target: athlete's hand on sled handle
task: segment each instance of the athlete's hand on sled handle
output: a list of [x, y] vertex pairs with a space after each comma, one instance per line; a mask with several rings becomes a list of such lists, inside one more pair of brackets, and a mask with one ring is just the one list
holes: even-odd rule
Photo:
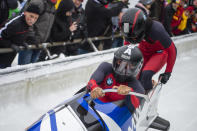
[[121, 95], [128, 95], [129, 93], [130, 91], [131, 93], [131, 88], [125, 85], [122, 85], [118, 86], [113, 86], [113, 89], [117, 89], [117, 93]]
[[102, 88], [98, 87], [94, 88], [90, 93], [91, 97], [94, 99], [105, 96], [105, 93], [104, 93]]
[[159, 80], [162, 82], [160, 83], [166, 84], [169, 79], [171, 75], [171, 73], [170, 72], [166, 72], [164, 73], [163, 73], [159, 75]]

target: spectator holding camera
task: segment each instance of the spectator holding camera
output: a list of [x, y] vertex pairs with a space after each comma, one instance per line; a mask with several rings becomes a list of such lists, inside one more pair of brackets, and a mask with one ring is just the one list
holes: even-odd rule
[[[75, 6], [74, 11], [71, 16], [72, 18], [70, 23], [75, 22], [77, 22], [77, 30], [75, 30], [70, 38], [71, 38], [71, 40], [78, 38], [86, 39], [88, 36], [87, 28], [87, 24], [85, 14], [84, 8], [83, 10], [82, 5], [83, 0], [73, 0], [74, 6]], [[72, 55], [82, 54], [81, 51], [80, 47], [84, 45], [75, 44], [75, 45], [66, 46], [69, 48], [67, 48], [67, 52]]]
[[70, 21], [70, 23], [75, 22], [77, 22], [77, 30], [75, 30], [73, 36], [72, 35], [73, 39], [76, 38], [82, 38], [87, 37], [87, 26], [86, 21], [84, 8], [83, 10], [82, 5], [83, 0], [73, 0], [74, 6], [75, 6], [74, 8], [74, 12], [73, 12], [71, 17], [73, 18]]
[[[74, 4], [72, 0], [63, 0], [65, 1], [61, 1], [61, 3], [60, 3], [56, 13], [55, 20], [52, 27], [51, 34], [48, 41], [57, 42], [61, 42], [70, 40], [71, 37], [77, 29], [77, 22], [72, 22], [71, 19], [72, 14], [74, 11]], [[59, 55], [60, 53], [64, 53], [64, 55], [66, 50], [65, 46], [61, 46], [57, 47], [52, 47], [51, 49], [51, 53]]]
[[5, 28], [4, 26], [0, 31], [0, 48], [10, 48], [10, 47], [15, 51], [8, 53], [0, 54], [0, 68], [3, 68], [10, 67], [12, 62], [16, 55], [20, 50], [18, 46], [23, 46], [27, 48], [26, 39], [26, 37], [29, 31], [28, 29], [34, 25], [37, 20], [39, 16], [39, 9], [37, 5], [32, 4], [32, 5], [28, 7], [26, 11], [22, 14], [9, 21], [9, 22], [5, 24]]

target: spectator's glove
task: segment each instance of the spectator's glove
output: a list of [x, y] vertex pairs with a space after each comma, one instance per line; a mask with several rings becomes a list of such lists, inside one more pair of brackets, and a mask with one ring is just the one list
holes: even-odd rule
[[171, 73], [170, 72], [167, 72], [160, 74], [159, 79], [161, 79], [161, 83], [166, 84], [169, 79], [171, 75]]
[[29, 50], [30, 48], [28, 44], [26, 43], [21, 44], [23, 45], [26, 50]]
[[15, 52], [19, 52], [20, 50], [19, 46], [18, 46], [14, 44], [12, 44], [11, 47]]

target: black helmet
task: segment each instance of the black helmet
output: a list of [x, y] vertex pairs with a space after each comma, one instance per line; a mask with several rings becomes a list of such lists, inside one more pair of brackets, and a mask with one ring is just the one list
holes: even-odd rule
[[137, 8], [132, 8], [130, 9], [124, 13], [120, 22], [121, 33], [122, 33], [126, 40], [134, 44], [134, 43], [138, 43], [142, 41], [145, 35], [146, 26], [146, 22], [147, 18], [141, 9]]
[[140, 70], [142, 66], [143, 62], [143, 57], [141, 52], [138, 47], [137, 47], [133, 45], [126, 45], [121, 47], [114, 53], [114, 57], [112, 65], [113, 69], [115, 73], [116, 79], [119, 82], [124, 82], [129, 78], [136, 77]]

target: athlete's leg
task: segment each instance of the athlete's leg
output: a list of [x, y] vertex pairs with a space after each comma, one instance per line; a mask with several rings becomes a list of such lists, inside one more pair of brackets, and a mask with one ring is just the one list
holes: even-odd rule
[[161, 53], [156, 53], [150, 57], [150, 58], [145, 64], [144, 62], [143, 68], [140, 75], [139, 79], [146, 91], [147, 90], [152, 89], [152, 79], [153, 75], [159, 71], [165, 64], [167, 62], [167, 58], [168, 56], [166, 52], [164, 51]]

